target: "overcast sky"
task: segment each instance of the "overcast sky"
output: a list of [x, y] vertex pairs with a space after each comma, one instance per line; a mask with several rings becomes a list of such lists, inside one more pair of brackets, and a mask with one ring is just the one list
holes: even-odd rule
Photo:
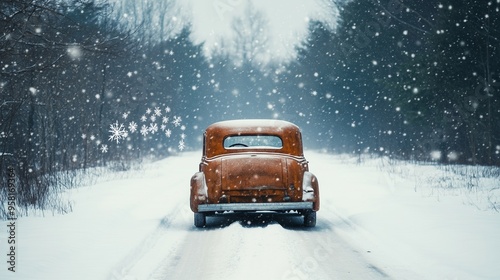
[[131, 27], [138, 24], [142, 24], [141, 33], [149, 38], [166, 39], [175, 35], [186, 26], [190, 28], [192, 42], [197, 45], [203, 44], [204, 55], [208, 58], [218, 53], [228, 54], [238, 63], [241, 59], [250, 57], [254, 62], [266, 64], [270, 62], [280, 63], [293, 60], [297, 56], [296, 48], [302, 46], [309, 34], [308, 28], [311, 21], [319, 21], [331, 30], [335, 29], [338, 19], [338, 8], [333, 0], [269, 0], [154, 0], [147, 1], [125, 0], [115, 0], [115, 16], [120, 18], [122, 22]]

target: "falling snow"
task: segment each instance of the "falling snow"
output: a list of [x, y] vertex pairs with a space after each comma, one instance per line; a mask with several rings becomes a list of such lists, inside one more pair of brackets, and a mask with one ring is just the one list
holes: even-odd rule
[[[203, 147], [203, 129], [213, 122], [230, 119], [285, 119], [301, 127], [304, 147], [322, 152], [316, 155], [319, 162], [329, 154], [354, 154], [359, 168], [378, 155], [392, 171], [403, 169], [414, 161], [425, 170], [441, 169], [447, 172], [459, 165], [474, 168], [500, 166], [500, 32], [500, 0], [474, 1], [418, 1], [280, 0], [273, 1], [213, 0], [143, 0], [88, 1], [93, 5], [72, 6], [82, 1], [41, 1], [19, 0], [0, 3], [0, 13], [8, 18], [1, 23], [6, 31], [0, 37], [0, 162], [16, 167], [23, 212], [35, 205], [49, 209], [55, 196], [32, 197], [42, 192], [60, 189], [50, 186], [51, 182], [81, 182], [68, 177], [59, 181], [60, 171], [89, 170], [96, 168], [127, 170], [135, 163], [158, 159]], [[416, 176], [421, 185], [438, 184], [440, 188], [432, 192], [444, 213], [448, 208], [442, 192], [457, 191], [456, 182], [469, 184], [462, 206], [469, 205], [481, 190], [477, 186], [478, 176], [468, 172], [456, 180], [455, 174], [436, 181], [427, 173], [409, 171], [404, 176]], [[497, 188], [488, 194], [488, 206], [496, 213], [500, 212]], [[498, 279], [496, 269], [491, 275], [480, 273], [462, 279]], [[497, 169], [486, 169], [493, 187], [499, 186]], [[470, 255], [463, 254], [463, 263], [449, 267], [453, 279], [453, 271], [470, 262]], [[375, 221], [364, 211], [361, 216], [353, 213], [357, 221]], [[118, 262], [126, 274], [137, 270]], [[498, 250], [491, 250], [490, 260], [498, 260]], [[471, 235], [482, 237], [483, 231], [472, 228]], [[0, 219], [6, 204], [0, 195]], [[361, 192], [353, 191], [353, 201], [359, 200]], [[418, 198], [429, 202], [428, 194], [422, 193]], [[449, 269], [429, 263], [436, 271]], [[391, 180], [399, 181], [398, 174], [389, 174]], [[21, 253], [21, 264], [30, 256]], [[373, 259], [381, 255], [371, 248]], [[428, 245], [422, 258], [429, 257]], [[32, 253], [48, 251], [26, 249]], [[380, 185], [386, 191], [390, 183]], [[116, 279], [133, 279], [119, 275]], [[144, 273], [156, 273], [144, 268]]]

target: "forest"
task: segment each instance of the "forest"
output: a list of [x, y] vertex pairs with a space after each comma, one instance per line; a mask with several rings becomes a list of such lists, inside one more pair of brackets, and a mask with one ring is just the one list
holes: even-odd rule
[[[339, 22], [335, 30], [318, 21], [309, 22], [309, 36], [297, 49], [298, 56], [292, 61], [264, 64], [255, 59], [255, 49], [264, 48], [262, 41], [251, 36], [263, 30], [265, 19], [249, 6], [247, 15], [232, 25], [238, 35], [234, 42], [239, 51], [235, 57], [222, 52], [211, 57], [204, 56], [203, 44], [193, 43], [189, 26], [163, 38], [145, 27], [156, 9], [144, 9], [141, 22], [125, 25], [115, 16], [117, 5], [107, 0], [2, 0], [0, 4], [0, 170], [1, 176], [0, 203], [5, 204], [9, 166], [15, 169], [19, 206], [45, 208], [52, 190], [76, 186], [79, 172], [106, 167], [118, 171], [130, 169], [144, 161], [159, 159], [187, 150], [201, 149], [201, 136], [205, 127], [215, 121], [240, 118], [274, 118], [292, 121], [302, 128], [306, 147], [332, 153], [371, 154], [409, 160], [447, 164], [500, 166], [500, 0], [428, 1], [383, 0], [334, 2], [339, 8]], [[159, 17], [164, 27], [174, 23], [168, 18]], [[172, 1], [165, 1], [163, 9], [168, 10]]]

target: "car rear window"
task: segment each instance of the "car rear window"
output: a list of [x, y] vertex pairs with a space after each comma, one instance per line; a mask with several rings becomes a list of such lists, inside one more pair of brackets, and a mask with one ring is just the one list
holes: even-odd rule
[[281, 138], [277, 136], [273, 135], [237, 135], [233, 136], [229, 136], [224, 139], [224, 149], [238, 149], [251, 148], [274, 149], [279, 149], [283, 147], [283, 142]]

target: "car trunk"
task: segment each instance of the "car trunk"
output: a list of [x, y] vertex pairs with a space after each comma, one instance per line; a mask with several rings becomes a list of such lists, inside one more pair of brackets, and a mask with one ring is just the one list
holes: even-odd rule
[[254, 194], [254, 191], [266, 191], [281, 190], [286, 190], [287, 186], [286, 177], [286, 160], [282, 158], [265, 155], [252, 154], [243, 156], [233, 156], [222, 159], [222, 190], [232, 192], [239, 191], [243, 196], [245, 192]]

